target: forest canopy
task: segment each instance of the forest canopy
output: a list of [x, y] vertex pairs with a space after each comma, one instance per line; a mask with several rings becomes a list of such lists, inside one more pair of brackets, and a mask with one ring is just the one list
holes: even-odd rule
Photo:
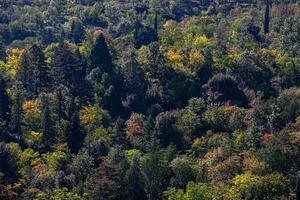
[[0, 0], [0, 200], [7, 200], [249, 200], [300, 199], [300, 2], [296, 0], [69, 0]]

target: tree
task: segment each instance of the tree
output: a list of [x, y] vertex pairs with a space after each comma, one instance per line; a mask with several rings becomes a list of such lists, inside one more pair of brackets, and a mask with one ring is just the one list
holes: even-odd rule
[[103, 74], [105, 72], [107, 73], [111, 73], [113, 70], [113, 66], [111, 54], [110, 54], [108, 46], [106, 42], [106, 40], [103, 34], [100, 34], [97, 38], [95, 42], [91, 48], [91, 51], [89, 57], [90, 64], [89, 68], [90, 72], [92, 69], [99, 68]]
[[122, 74], [124, 78], [124, 82], [126, 91], [126, 95], [127, 97], [125, 102], [125, 100], [122, 102], [123, 106], [127, 108], [129, 112], [140, 112], [144, 110], [145, 104], [145, 99], [147, 87], [147, 82], [145, 76], [145, 74], [143, 70], [136, 60], [135, 55], [130, 55], [127, 62], [125, 64], [122, 68]]
[[176, 111], [170, 111], [166, 112], [163, 112], [158, 115], [157, 116], [155, 122], [155, 128], [158, 132], [158, 138], [163, 146], [167, 146], [171, 143], [173, 143], [177, 145], [179, 147], [181, 147], [182, 144], [181, 137], [180, 133], [175, 128], [175, 126], [174, 126], [178, 117], [178, 112]]
[[18, 176], [17, 170], [18, 171], [17, 159], [16, 157], [11, 150], [8, 145], [2, 142], [0, 142], [0, 163], [1, 161], [0, 170], [1, 179], [0, 177], [0, 183], [5, 184], [13, 183]]
[[112, 144], [119, 145], [126, 147], [128, 144], [127, 140], [126, 139], [126, 135], [124, 129], [125, 131], [125, 123], [123, 119], [119, 118], [115, 121], [114, 125], [113, 130], [111, 137], [112, 141]]
[[72, 153], [77, 153], [82, 145], [83, 143], [84, 135], [82, 129], [80, 125], [79, 114], [79, 110], [78, 99], [77, 99], [73, 97], [71, 101], [71, 104], [69, 110], [69, 117], [70, 125], [67, 137], [67, 141], [70, 149]]
[[0, 35], [0, 60], [4, 61], [5, 63], [6, 59], [6, 51], [3, 41], [2, 37]]
[[176, 188], [180, 188], [184, 189], [187, 183], [194, 180], [195, 178], [195, 174], [191, 166], [191, 164], [186, 157], [181, 157], [183, 158], [177, 157], [170, 163], [170, 168], [171, 168], [174, 175], [171, 180], [170, 182], [171, 186]]
[[270, 17], [270, 8], [272, 5], [272, 0], [265, 0], [265, 6], [264, 21], [264, 32], [265, 34], [269, 33]]
[[10, 115], [10, 106], [11, 102], [10, 98], [7, 93], [7, 86], [6, 82], [2, 76], [0, 76], [0, 136], [1, 139], [5, 139], [7, 136], [4, 135], [7, 130], [7, 126], [9, 121]]
[[11, 109], [11, 116], [9, 124], [9, 131], [10, 135], [14, 141], [17, 141], [21, 143], [22, 146], [23, 144], [23, 137], [21, 125], [23, 109], [23, 97], [22, 90], [20, 85], [21, 84], [17, 82], [15, 88], [14, 87], [15, 92]]
[[148, 200], [157, 200], [161, 199], [162, 193], [164, 189], [165, 185], [166, 177], [166, 169], [163, 164], [161, 160], [161, 157], [160, 152], [154, 149], [155, 150], [151, 150], [151, 151], [144, 160], [142, 164], [142, 171], [144, 175], [145, 179], [145, 189], [147, 197]]
[[145, 187], [144, 184], [143, 176], [140, 170], [139, 162], [139, 158], [138, 156], [134, 156], [132, 159], [130, 167], [127, 171], [126, 174], [125, 178], [127, 186], [127, 190], [129, 197], [130, 200], [145, 200], [146, 198], [146, 196], [144, 188]]
[[65, 42], [61, 42], [54, 50], [52, 59], [51, 66], [52, 66], [51, 70], [51, 74], [54, 81], [53, 87], [56, 85], [65, 85], [70, 91], [72, 96], [86, 96], [88, 89], [88, 85], [85, 79], [86, 66], [78, 49], [73, 49]]
[[245, 106], [249, 103], [248, 102], [247, 98], [243, 92], [238, 88], [237, 84], [234, 79], [230, 76], [221, 74], [217, 74], [211, 78], [207, 84], [208, 90], [208, 98], [210, 102], [213, 102], [218, 103], [216, 102], [224, 103], [228, 101], [232, 102], [234, 104]]
[[51, 145], [55, 142], [55, 137], [54, 124], [51, 111], [50, 109], [51, 101], [50, 103], [50, 98], [49, 96], [45, 94], [41, 94], [40, 97], [40, 101], [41, 101], [40, 105], [42, 114], [41, 115], [42, 138], [42, 143], [44, 146], [44, 148], [46, 151], [50, 149]]
[[69, 37], [71, 41], [77, 44], [81, 42], [82, 42], [83, 39], [85, 34], [85, 29], [83, 23], [77, 18], [72, 18], [69, 23]]
[[21, 63], [16, 75], [18, 81], [20, 81], [23, 85], [23, 86], [26, 91], [28, 97], [31, 98], [36, 97], [39, 92], [40, 92], [47, 87], [50, 81], [49, 75], [49, 71], [48, 67], [45, 62], [45, 59], [43, 51], [36, 45], [34, 45], [24, 53], [21, 60]]
[[96, 102], [100, 104], [106, 109], [110, 111], [111, 115], [114, 116], [121, 112], [121, 99], [123, 96], [123, 79], [122, 75], [118, 69], [114, 67], [110, 53], [105, 39], [103, 34], [100, 34], [97, 38], [94, 44], [91, 49], [89, 57], [89, 73], [87, 77], [94, 89], [96, 96], [100, 102]]
[[122, 180], [121, 171], [119, 167], [118, 166], [110, 165], [103, 163], [98, 168], [94, 169], [86, 181], [86, 191], [88, 192], [90, 200], [116, 200], [121, 199], [124, 194], [122, 191]]

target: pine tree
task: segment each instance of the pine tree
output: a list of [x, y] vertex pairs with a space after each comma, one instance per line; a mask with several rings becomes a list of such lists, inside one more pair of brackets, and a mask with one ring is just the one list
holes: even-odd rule
[[123, 79], [122, 75], [118, 69], [114, 67], [110, 53], [106, 42], [103, 34], [100, 34], [97, 39], [91, 50], [89, 57], [89, 70], [88, 79], [93, 87], [95, 93], [99, 100], [101, 99], [100, 105], [111, 112], [112, 116], [118, 115], [116, 114], [121, 112], [121, 99], [123, 96]]
[[73, 97], [71, 101], [71, 104], [69, 110], [69, 118], [70, 124], [69, 131], [67, 135], [67, 140], [69, 148], [70, 148], [71, 152], [77, 154], [83, 143], [84, 137], [84, 135], [80, 125], [79, 114], [79, 110], [78, 99]]
[[52, 63], [51, 74], [54, 80], [54, 85], [65, 85], [70, 91], [72, 96], [82, 96], [87, 93], [87, 84], [85, 80], [85, 65], [78, 49], [73, 50], [69, 45], [62, 41], [54, 51], [54, 55]]
[[107, 44], [105, 38], [103, 34], [100, 34], [97, 38], [94, 44], [91, 49], [90, 56], [89, 54], [90, 66], [90, 70], [97, 68], [98, 68], [102, 71], [101, 72], [111, 73], [113, 69], [112, 58]]
[[[4, 137], [4, 135], [7, 129], [7, 125], [9, 121], [10, 113], [10, 106], [11, 102], [6, 90], [6, 83], [3, 77], [0, 76], [0, 139], [8, 139]], [[5, 138], [2, 138], [3, 137]]]
[[111, 133], [112, 144], [120, 145], [124, 147], [125, 146], [127, 146], [127, 142], [126, 135], [124, 129], [125, 131], [124, 121], [123, 119], [119, 117], [115, 122], [114, 125], [112, 135]]
[[17, 82], [14, 88], [14, 95], [13, 102], [11, 110], [11, 116], [9, 124], [9, 133], [11, 137], [12, 140], [15, 141], [20, 142], [21, 145], [23, 145], [23, 137], [21, 125], [23, 109], [23, 97], [21, 84]]
[[5, 62], [6, 60], [6, 58], [7, 54], [6, 56], [6, 51], [3, 41], [2, 37], [0, 35], [0, 62], [1, 60]]
[[50, 79], [48, 73], [49, 72], [48, 67], [45, 62], [45, 58], [43, 53], [41, 49], [36, 45], [33, 45], [31, 48], [26, 51], [22, 58], [21, 62], [20, 67], [16, 75], [17, 80], [21, 82], [25, 90], [28, 97], [30, 98], [34, 98], [40, 92], [48, 86]]
[[42, 110], [41, 119], [42, 134], [42, 143], [46, 151], [49, 150], [51, 146], [54, 142], [55, 136], [54, 127], [54, 123], [52, 119], [52, 116], [50, 106], [50, 98], [49, 96], [45, 94], [41, 94], [40, 98], [41, 104], [41, 112]]
[[265, 6], [264, 21], [264, 32], [265, 34], [269, 33], [270, 17], [270, 11], [271, 1], [273, 0], [265, 0]]
[[79, 19], [75, 18], [73, 18], [72, 20], [71, 18], [70, 27], [70, 32], [69, 37], [71, 40], [73, 42], [77, 44], [81, 42], [83, 39], [85, 32], [85, 30], [83, 24]]
[[129, 169], [127, 170], [125, 178], [127, 185], [127, 189], [129, 197], [130, 200], [142, 200], [146, 199], [146, 193], [145, 195], [143, 176], [140, 170], [139, 165], [139, 158], [138, 156], [134, 156], [132, 159], [132, 162]]

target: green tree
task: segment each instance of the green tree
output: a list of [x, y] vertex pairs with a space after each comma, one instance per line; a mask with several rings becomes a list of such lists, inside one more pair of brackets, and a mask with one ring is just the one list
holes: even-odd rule
[[14, 87], [15, 92], [11, 109], [11, 116], [9, 124], [9, 132], [12, 139], [21, 143], [22, 146], [23, 144], [23, 135], [21, 125], [23, 109], [23, 97], [22, 90], [20, 84], [21, 83], [16, 83], [15, 89]]
[[86, 184], [86, 191], [88, 192], [90, 200], [116, 200], [121, 199], [124, 194], [122, 189], [122, 182], [121, 169], [117, 166], [113, 165], [109, 165], [104, 163], [97, 168], [93, 170], [88, 178], [87, 177]]
[[41, 94], [40, 97], [41, 116], [41, 120], [42, 136], [42, 143], [46, 151], [50, 149], [51, 145], [55, 142], [55, 137], [54, 124], [52, 116], [52, 114], [50, 106], [51, 105], [50, 98], [47, 94]]
[[129, 169], [127, 170], [125, 178], [127, 186], [126, 190], [127, 190], [129, 197], [130, 200], [145, 200], [146, 198], [146, 194], [144, 188], [145, 187], [144, 183], [143, 176], [140, 170], [139, 158], [138, 156], [134, 156], [131, 161], [131, 164]]
[[48, 75], [49, 69], [48, 71], [48, 67], [45, 62], [45, 59], [43, 51], [36, 45], [34, 45], [24, 53], [21, 60], [21, 63], [16, 75], [17, 80], [21, 82], [26, 92], [28, 97], [32, 98], [37, 96], [37, 94], [47, 87], [50, 81], [50, 79]]
[[91, 48], [91, 51], [89, 56], [90, 66], [90, 70], [97, 68], [99, 68], [103, 74], [105, 71], [106, 73], [110, 73], [113, 71], [113, 67], [112, 58], [105, 38], [103, 34], [100, 34], [97, 38], [95, 42]]
[[2, 37], [0, 35], [0, 60], [4, 61], [5, 63], [6, 59], [6, 51], [3, 41]]
[[85, 80], [85, 75], [86, 67], [81, 55], [78, 49], [72, 49], [70, 45], [65, 42], [61, 42], [54, 50], [51, 65], [51, 74], [54, 81], [53, 86], [58, 85], [65, 85], [70, 91], [71, 95], [76, 96], [83, 96], [87, 94], [87, 83]]
[[72, 153], [77, 153], [82, 145], [85, 136], [81, 127], [79, 117], [79, 105], [78, 99], [77, 99], [73, 97], [71, 101], [71, 104], [69, 108], [69, 116], [70, 126], [67, 135], [67, 141], [70, 149]]
[[7, 126], [9, 121], [10, 113], [10, 106], [11, 102], [10, 98], [7, 93], [7, 86], [6, 82], [2, 76], [0, 76], [0, 138], [2, 139], [6, 139], [7, 135], [5, 135], [7, 130]]

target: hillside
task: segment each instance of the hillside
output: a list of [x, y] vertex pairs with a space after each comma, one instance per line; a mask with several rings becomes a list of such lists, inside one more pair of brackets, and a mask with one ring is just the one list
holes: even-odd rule
[[81, 0], [0, 0], [0, 200], [226, 200], [300, 200], [300, 2], [296, 0]]

